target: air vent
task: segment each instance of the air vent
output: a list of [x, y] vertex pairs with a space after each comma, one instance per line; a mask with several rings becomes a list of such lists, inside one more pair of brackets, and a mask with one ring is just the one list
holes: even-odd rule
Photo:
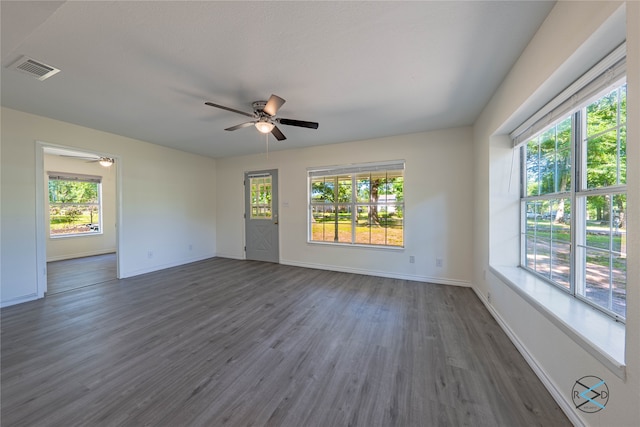
[[13, 65], [9, 67], [21, 72], [29, 75], [41, 81], [42, 81], [54, 75], [60, 71], [60, 70], [48, 65], [25, 56], [23, 56], [16, 61]]

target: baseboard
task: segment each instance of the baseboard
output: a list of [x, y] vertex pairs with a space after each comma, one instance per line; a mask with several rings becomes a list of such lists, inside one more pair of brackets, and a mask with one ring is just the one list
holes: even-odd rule
[[511, 341], [540, 380], [556, 402], [574, 426], [580, 427], [585, 426], [583, 420], [578, 417], [573, 409], [573, 404], [566, 399], [563, 393], [559, 390], [540, 365], [514, 332], [481, 292], [477, 288], [472, 286], [472, 288], [478, 297]]
[[431, 283], [438, 284], [466, 287], [471, 287], [471, 283], [467, 281], [437, 277], [414, 275], [376, 270], [364, 269], [349, 267], [330, 265], [309, 263], [289, 260], [281, 260], [280, 264], [301, 267], [358, 274], [397, 279]]
[[168, 263], [151, 266], [140, 269], [133, 270], [121, 272], [120, 277], [122, 279], [137, 276], [143, 274], [150, 273], [187, 264], [204, 260], [209, 259], [216, 256], [209, 254], [201, 256]]
[[46, 262], [60, 261], [64, 260], [80, 258], [92, 256], [103, 255], [117, 252], [115, 248], [112, 249], [106, 249], [95, 251], [84, 252], [72, 254], [67, 254], [58, 256], [48, 257]]
[[24, 296], [22, 296], [3, 301], [0, 302], [0, 308], [8, 307], [14, 305], [36, 300], [38, 299], [38, 297], [36, 293], [35, 293]]
[[239, 260], [244, 260], [247, 259], [243, 256], [242, 256], [235, 254], [220, 253], [216, 253], [215, 257], [221, 258], [225, 258]]

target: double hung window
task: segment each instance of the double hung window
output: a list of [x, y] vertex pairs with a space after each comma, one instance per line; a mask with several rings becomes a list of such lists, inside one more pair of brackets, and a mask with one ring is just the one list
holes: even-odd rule
[[54, 172], [49, 172], [48, 187], [49, 213], [49, 228], [51, 237], [94, 234], [101, 232], [101, 177], [85, 175]]
[[[519, 140], [522, 166], [521, 185], [521, 266], [585, 302], [624, 322], [626, 315], [626, 244], [627, 238], [626, 215], [626, 82], [623, 72], [624, 58], [584, 87], [589, 90], [578, 91], [572, 98], [573, 102], [583, 94], [588, 93], [575, 108], [567, 108], [565, 103], [562, 111], [556, 110], [552, 124], [541, 125], [542, 119], [533, 125], [534, 131]], [[553, 111], [546, 116], [554, 116]]]
[[310, 242], [399, 247], [404, 247], [404, 162], [354, 165], [308, 170], [309, 192], [309, 209], [308, 238]]

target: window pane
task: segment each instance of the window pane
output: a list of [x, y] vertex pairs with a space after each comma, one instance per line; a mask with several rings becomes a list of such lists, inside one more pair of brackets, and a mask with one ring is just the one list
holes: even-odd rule
[[626, 317], [626, 289], [627, 277], [626, 270], [627, 272], [626, 254], [614, 254], [612, 258], [612, 311], [614, 312], [622, 317]]
[[350, 175], [347, 175], [338, 177], [338, 203], [348, 203], [352, 201], [352, 179]]
[[312, 202], [317, 203], [322, 202], [329, 203], [333, 203], [335, 199], [335, 177], [328, 178], [324, 177], [318, 178], [313, 178], [311, 185], [311, 198]]
[[364, 174], [358, 174], [356, 179], [357, 193], [357, 202], [366, 203], [370, 202], [371, 188], [371, 182], [370, 173]]
[[551, 249], [550, 240], [541, 237], [537, 237], [535, 243], [536, 248], [535, 261], [535, 271], [547, 278], [551, 278], [551, 266], [550, 262], [551, 258]]
[[526, 144], [526, 196], [534, 196], [539, 195], [539, 145], [537, 139], [535, 139]]
[[526, 177], [527, 181], [526, 192], [528, 196], [553, 193], [570, 190], [571, 174], [571, 115], [528, 142], [526, 152]]
[[618, 90], [616, 89], [586, 107], [587, 137], [591, 136], [616, 127], [618, 115]]
[[48, 183], [49, 207], [49, 221], [50, 235], [53, 236], [98, 233], [101, 227], [100, 208], [100, 184], [95, 182], [69, 181], [51, 179]]
[[338, 242], [343, 243], [352, 243], [351, 205], [339, 205], [338, 208], [338, 220], [337, 225], [338, 233]]
[[618, 184], [618, 159], [618, 140], [617, 142], [618, 131], [614, 129], [587, 141], [587, 188], [594, 188], [610, 186]]
[[250, 177], [251, 199], [251, 219], [271, 219], [272, 215], [271, 196], [272, 198], [271, 177], [267, 175], [267, 177]]
[[399, 205], [389, 205], [387, 209], [387, 218], [385, 222], [386, 230], [386, 245], [403, 246], [403, 221], [402, 212]]
[[626, 123], [627, 119], [627, 85], [623, 85], [619, 90], [620, 90], [619, 100], [620, 98], [620, 122], [622, 123]]
[[357, 210], [356, 229], [355, 242], [359, 244], [371, 244], [372, 225], [371, 220], [371, 210], [369, 205], [358, 205]]
[[626, 183], [627, 159], [626, 147], [627, 135], [626, 130], [626, 126], [620, 127], [620, 170], [619, 168], [620, 174], [620, 184], [625, 185]]
[[549, 213], [545, 215], [549, 221], [549, 225], [551, 232], [551, 241], [552, 245], [551, 260], [552, 271], [551, 276], [552, 281], [567, 289], [570, 289], [571, 241], [570, 218], [571, 208], [570, 199], [551, 200]]
[[314, 205], [312, 208], [312, 227], [311, 240], [316, 241], [329, 241], [333, 242], [335, 237], [335, 216], [332, 206]]
[[585, 293], [584, 297], [597, 305], [610, 310], [611, 302], [610, 282], [611, 274], [609, 253], [593, 249], [586, 249], [585, 277]]

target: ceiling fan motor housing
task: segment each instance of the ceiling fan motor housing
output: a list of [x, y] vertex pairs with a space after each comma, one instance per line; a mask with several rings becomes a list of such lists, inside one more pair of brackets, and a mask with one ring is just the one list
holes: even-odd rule
[[259, 113], [264, 113], [264, 109], [267, 103], [267, 101], [256, 101], [252, 103], [252, 105], [254, 112]]

